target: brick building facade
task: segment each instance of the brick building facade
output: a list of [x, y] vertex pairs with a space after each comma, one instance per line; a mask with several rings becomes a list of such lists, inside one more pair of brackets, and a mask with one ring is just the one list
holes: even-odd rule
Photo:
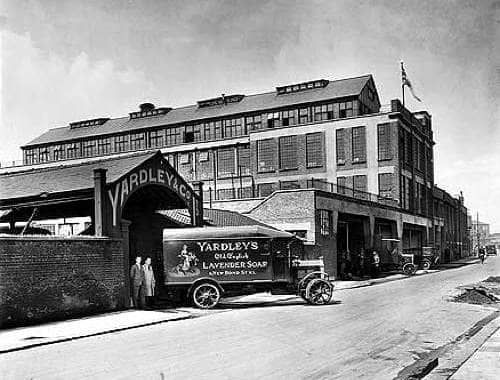
[[[435, 202], [434, 178], [432, 118], [426, 111], [410, 112], [397, 98], [382, 106], [372, 75], [336, 80], [319, 80], [276, 87], [275, 91], [253, 95], [224, 95], [179, 108], [158, 107], [146, 102], [127, 116], [113, 119], [102, 118], [73, 122], [64, 127], [52, 129], [22, 147], [25, 165], [52, 166], [62, 161], [90, 161], [108, 155], [119, 155], [133, 151], [160, 150], [179, 174], [188, 182], [203, 181], [203, 197], [207, 205], [243, 212], [263, 222], [303, 235], [309, 242], [310, 254], [326, 256], [331, 272], [336, 274], [341, 264], [340, 254], [380, 247], [384, 238], [398, 238], [400, 249], [415, 250], [427, 245], [439, 245], [441, 250], [452, 241], [463, 247], [461, 225], [457, 228], [455, 218], [441, 217], [434, 219], [435, 207], [440, 207], [442, 201]], [[294, 191], [298, 201], [284, 204], [273, 201], [290, 197]], [[434, 228], [442, 220], [451, 225], [444, 230]], [[340, 201], [328, 201], [316, 194], [329, 194]], [[331, 227], [329, 234], [317, 234], [327, 225]], [[313, 198], [306, 211], [303, 207], [309, 196]], [[459, 207], [445, 196], [444, 204]], [[307, 189], [315, 189], [313, 197]]]
[[333, 184], [341, 192], [350, 191], [361, 198], [370, 193], [394, 200], [405, 210], [431, 217], [433, 176], [433, 143], [431, 117], [427, 112], [410, 113], [397, 99], [382, 108], [372, 76], [367, 76], [332, 81], [320, 80], [279, 87], [273, 92], [254, 95], [231, 95], [200, 101], [196, 105], [172, 109], [167, 107], [157, 108], [148, 103], [142, 105], [141, 110], [117, 119], [101, 118], [71, 123], [66, 127], [52, 129], [22, 147], [25, 164], [30, 165], [101, 156], [139, 150], [160, 149], [180, 174], [188, 181], [200, 180], [204, 182], [205, 199], [215, 200], [266, 196], [274, 191], [318, 186], [322, 182]]

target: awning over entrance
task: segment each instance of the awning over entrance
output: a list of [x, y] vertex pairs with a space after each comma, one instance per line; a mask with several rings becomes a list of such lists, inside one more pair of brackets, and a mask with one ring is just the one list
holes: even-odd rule
[[37, 208], [37, 219], [57, 217], [92, 215], [98, 218], [109, 217], [107, 222], [117, 227], [127, 202], [132, 203], [138, 198], [137, 194], [139, 190], [141, 200], [145, 198], [155, 202], [162, 208], [185, 208], [189, 210], [193, 225], [201, 225], [203, 209], [201, 196], [175, 170], [162, 155], [160, 151], [109, 157], [77, 164], [70, 162], [43, 168], [31, 167], [27, 170], [10, 173], [0, 174], [0, 221], [25, 221], [32, 215], [33, 209]]

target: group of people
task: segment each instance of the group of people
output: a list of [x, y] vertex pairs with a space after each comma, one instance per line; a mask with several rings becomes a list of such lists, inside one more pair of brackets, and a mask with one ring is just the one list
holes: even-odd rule
[[352, 279], [355, 277], [362, 278], [365, 276], [369, 275], [374, 278], [378, 277], [380, 270], [380, 257], [376, 250], [365, 251], [362, 247], [358, 253], [348, 251], [340, 253], [340, 279]]
[[153, 301], [155, 293], [155, 278], [150, 257], [146, 257], [142, 265], [142, 256], [137, 256], [130, 270], [130, 276], [132, 295], [131, 295], [133, 307], [140, 309], [144, 308], [149, 309], [153, 307]]

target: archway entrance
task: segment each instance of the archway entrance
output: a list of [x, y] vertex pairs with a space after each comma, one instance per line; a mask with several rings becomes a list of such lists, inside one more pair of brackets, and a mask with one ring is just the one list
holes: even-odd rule
[[158, 292], [162, 292], [164, 280], [163, 269], [163, 256], [162, 243], [163, 229], [180, 226], [156, 212], [162, 210], [180, 208], [185, 208], [185, 204], [177, 197], [167, 190], [157, 185], [149, 185], [136, 192], [128, 199], [123, 208], [122, 215], [122, 224], [128, 224], [129, 256], [129, 268], [133, 265], [137, 256], [141, 256], [144, 261], [147, 257], [151, 257], [153, 269], [155, 274]]
[[[163, 157], [161, 152], [157, 152], [115, 179], [110, 182], [106, 181], [105, 174], [100, 175], [104, 178], [100, 185], [96, 183], [96, 206], [95, 215], [96, 233], [99, 229], [98, 225], [103, 225], [102, 234], [118, 236], [122, 239], [125, 250], [124, 265], [126, 269], [126, 286], [130, 291], [129, 270], [137, 255], [142, 258], [151, 257], [156, 279], [157, 288], [160, 292], [164, 283], [163, 270], [162, 239], [164, 228], [178, 226], [157, 212], [161, 210], [176, 209], [188, 209], [192, 226], [201, 226], [203, 221], [203, 205], [201, 183], [194, 184], [196, 191], [187, 183]], [[98, 191], [99, 186], [106, 191]], [[101, 221], [98, 215], [102, 215]], [[100, 177], [98, 172], [96, 178]]]

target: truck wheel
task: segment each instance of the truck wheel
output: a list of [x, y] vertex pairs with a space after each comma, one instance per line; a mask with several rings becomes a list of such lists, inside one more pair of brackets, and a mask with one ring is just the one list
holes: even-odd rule
[[430, 269], [431, 265], [430, 261], [426, 260], [424, 260], [421, 265], [423, 270], [428, 270]]
[[306, 299], [308, 303], [315, 305], [321, 305], [328, 304], [331, 300], [333, 292], [333, 286], [330, 282], [323, 279], [314, 279], [308, 283], [306, 290]]
[[414, 264], [410, 263], [405, 263], [402, 269], [404, 274], [409, 275], [414, 275], [416, 272], [416, 268]]
[[204, 309], [210, 309], [216, 306], [220, 299], [220, 291], [218, 287], [214, 284], [205, 282], [200, 284], [196, 286], [192, 293], [192, 299], [193, 303], [197, 308]]

